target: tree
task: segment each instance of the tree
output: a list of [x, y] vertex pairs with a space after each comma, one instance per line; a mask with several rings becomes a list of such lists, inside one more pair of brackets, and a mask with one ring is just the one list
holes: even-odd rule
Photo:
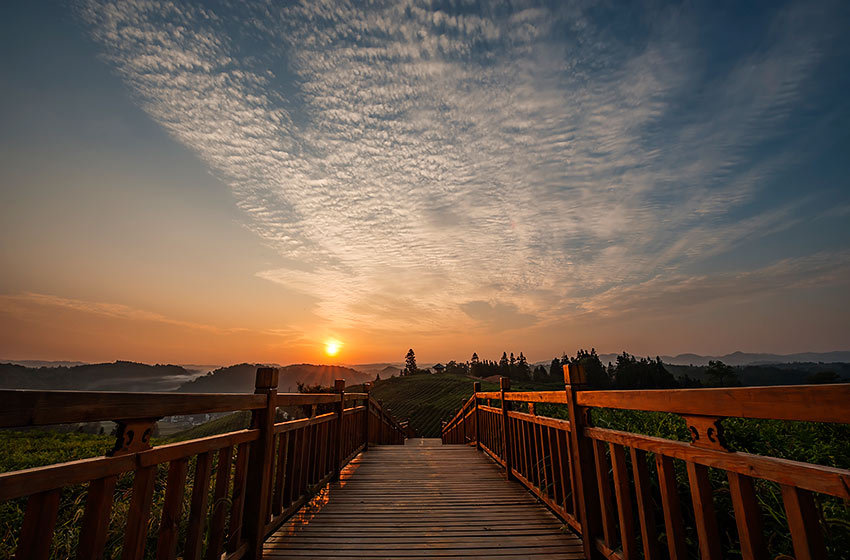
[[595, 388], [608, 388], [611, 383], [608, 373], [599, 358], [594, 348], [589, 352], [581, 348], [577, 353], [575, 358], [570, 359], [571, 364], [578, 364], [584, 367], [587, 382], [588, 386]]
[[711, 386], [735, 386], [740, 384], [737, 372], [733, 367], [725, 364], [721, 361], [710, 360], [705, 372], [707, 379], [707, 384]]
[[504, 351], [499, 363], [499, 368], [502, 375], [508, 377], [510, 369], [509, 361], [506, 353]]
[[808, 376], [805, 383], [814, 384], [818, 384], [841, 383], [841, 377], [833, 371], [819, 371]]
[[471, 359], [469, 369], [471, 375], [475, 377], [483, 377], [482, 372], [483, 374], [482, 365], [477, 354], [478, 353], [473, 353]]
[[406, 355], [405, 360], [406, 367], [403, 371], [403, 375], [413, 375], [417, 373], [418, 369], [416, 362], [415, 354], [413, 349], [411, 348]]
[[655, 360], [647, 358], [638, 359], [624, 351], [617, 359], [616, 366], [609, 366], [608, 373], [614, 387], [624, 389], [670, 388], [679, 386], [676, 380], [666, 369], [658, 356]]
[[535, 381], [545, 381], [548, 376], [549, 378], [549, 372], [547, 371], [545, 366], [534, 366], [534, 371], [531, 372], [531, 378]]
[[551, 378], [557, 379], [563, 375], [562, 364], [560, 358], [554, 358], [550, 365], [549, 374]]
[[531, 371], [526, 358], [521, 351], [519, 357], [517, 361], [516, 366], [517, 377], [521, 379], [527, 379], [531, 377]]

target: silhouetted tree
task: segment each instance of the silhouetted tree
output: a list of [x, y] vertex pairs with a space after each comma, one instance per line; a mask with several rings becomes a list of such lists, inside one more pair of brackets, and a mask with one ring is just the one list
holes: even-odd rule
[[413, 349], [411, 348], [406, 355], [405, 360], [406, 367], [403, 371], [402, 375], [413, 375], [417, 373], [418, 369], [416, 362], [415, 354]]
[[568, 361], [573, 364], [578, 364], [584, 367], [587, 383], [590, 387], [602, 389], [610, 387], [611, 380], [606, 369], [601, 362], [594, 348], [589, 352], [583, 349], [578, 350], [576, 356]]
[[725, 364], [721, 361], [710, 360], [705, 371], [707, 379], [707, 385], [720, 387], [727, 386], [733, 386], [740, 385], [739, 377], [735, 369], [731, 366]]
[[516, 364], [516, 374], [517, 378], [524, 379], [528, 379], [532, 377], [530, 368], [525, 357], [521, 351], [519, 357]]
[[535, 381], [545, 381], [549, 376], [547, 369], [542, 365], [537, 365], [532, 372], [532, 379]]
[[562, 364], [561, 360], [558, 358], [554, 358], [550, 365], [549, 374], [553, 379], [557, 379], [563, 375]]
[[813, 384], [817, 384], [840, 383], [842, 380], [840, 376], [835, 372], [831, 371], [821, 371], [809, 375], [806, 379], [806, 383]]
[[646, 388], [670, 388], [679, 386], [676, 380], [666, 369], [658, 356], [654, 361], [648, 358], [639, 359], [623, 351], [617, 358], [616, 366], [609, 365], [608, 374], [612, 381], [612, 385], [617, 388], [629, 389]]

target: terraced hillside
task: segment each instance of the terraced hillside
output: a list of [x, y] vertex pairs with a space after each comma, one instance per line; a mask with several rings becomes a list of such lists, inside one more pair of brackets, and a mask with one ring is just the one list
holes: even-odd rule
[[[440, 437], [440, 420], [449, 420], [458, 409], [472, 394], [473, 379], [462, 375], [446, 374], [419, 374], [414, 376], [395, 377], [378, 381], [373, 389], [373, 395], [384, 403], [396, 418], [401, 419], [409, 418], [411, 426], [419, 437]], [[498, 386], [494, 383], [482, 382], [482, 390], [497, 390]], [[360, 387], [350, 389], [356, 392]]]

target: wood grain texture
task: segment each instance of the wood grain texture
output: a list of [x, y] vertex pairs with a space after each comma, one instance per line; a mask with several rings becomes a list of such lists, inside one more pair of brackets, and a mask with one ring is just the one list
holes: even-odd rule
[[850, 384], [838, 384], [690, 389], [634, 390], [580, 391], [577, 395], [577, 404], [582, 406], [669, 412], [710, 416], [812, 421], [821, 422], [850, 423]]
[[792, 538], [796, 560], [815, 560], [826, 558], [826, 553], [823, 536], [819, 522], [819, 515], [811, 493], [796, 487], [782, 485], [781, 490], [789, 528]]
[[676, 477], [672, 458], [661, 455], [655, 455], [661, 499], [665, 523], [667, 546], [670, 560], [687, 560], [686, 540]]
[[60, 496], [59, 489], [33, 495], [29, 497], [19, 537], [15, 560], [48, 560], [52, 543], [52, 534], [58, 512]]
[[767, 560], [768, 554], [763, 535], [761, 519], [761, 514], [756, 497], [753, 481], [750, 477], [730, 472], [727, 475], [738, 530], [742, 556], [746, 560]]
[[264, 400], [253, 395], [239, 394], [194, 394], [64, 391], [0, 390], [0, 400], [3, 404], [0, 414], [0, 427], [47, 425], [51, 424], [146, 418], [157, 418], [177, 414], [190, 414], [255, 409], [264, 406]]
[[157, 545], [157, 560], [170, 560], [175, 558], [177, 541], [179, 533], [179, 526], [183, 503], [184, 489], [188, 471], [188, 459], [180, 459], [170, 463], [162, 512]]
[[702, 560], [717, 560], [721, 559], [720, 539], [713, 499], [713, 493], [708, 474], [708, 467], [688, 462], [686, 465], [694, 511], [695, 521], [699, 542], [700, 553]]
[[405, 446], [370, 446], [369, 451], [358, 456], [342, 471], [339, 482], [331, 484], [269, 538], [264, 546], [264, 558], [429, 558], [433, 557], [567, 559], [583, 558], [581, 543], [577, 537], [562, 530], [562, 523], [518, 484], [506, 482], [500, 468], [473, 447], [461, 445], [442, 446], [439, 440], [413, 439]]
[[156, 467], [145, 467], [135, 470], [132, 491], [132, 496], [128, 513], [122, 553], [122, 560], [138, 560], [144, 557], [145, 546], [148, 530], [148, 522], [153, 492], [154, 481], [156, 473]]
[[89, 486], [77, 554], [77, 560], [96, 560], [102, 556], [107, 536], [109, 518], [113, 502], [114, 491], [118, 476], [110, 476], [92, 481]]

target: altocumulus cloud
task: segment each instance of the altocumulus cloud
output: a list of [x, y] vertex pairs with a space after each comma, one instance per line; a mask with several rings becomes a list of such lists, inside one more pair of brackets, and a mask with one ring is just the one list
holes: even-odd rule
[[760, 44], [717, 63], [699, 40], [700, 16], [669, 6], [642, 15], [580, 3], [537, 4], [488, 2], [477, 12], [462, 3], [441, 8], [419, 1], [362, 3], [312, 1], [283, 6], [258, 2], [238, 7], [223, 2], [201, 5], [150, 0], [109, 3], [92, 0], [79, 9], [109, 61], [128, 85], [142, 108], [230, 184], [254, 231], [298, 267], [259, 271], [259, 276], [317, 296], [320, 314], [342, 325], [418, 323], [421, 328], [474, 321], [501, 326], [541, 322], [578, 305], [608, 311], [648, 287], [680, 293], [694, 261], [731, 250], [744, 239], [790, 226], [798, 200], [765, 203], [767, 183], [796, 162], [790, 149], [763, 153], [757, 148], [780, 137], [799, 104], [831, 34], [827, 12], [792, 3], [767, 15]]

